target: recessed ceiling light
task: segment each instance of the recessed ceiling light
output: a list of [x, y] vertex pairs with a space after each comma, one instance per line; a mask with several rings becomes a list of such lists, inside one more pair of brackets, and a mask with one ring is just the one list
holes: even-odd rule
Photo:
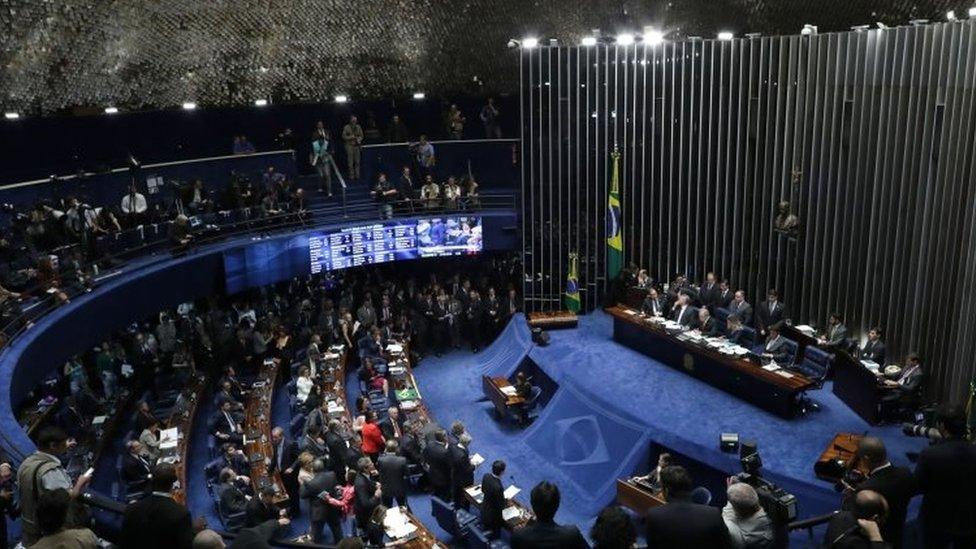
[[15, 120], [20, 118], [20, 114], [16, 112], [6, 112], [4, 115], [6, 119], [11, 120]]
[[587, 36], [583, 38], [582, 37], [581, 44], [583, 46], [589, 47], [597, 45], [597, 41], [596, 37], [592, 36]]
[[617, 45], [625, 46], [630, 45], [634, 43], [635, 39], [634, 35], [629, 33], [624, 33], [617, 36], [616, 41]]
[[263, 99], [257, 99], [254, 101], [254, 105], [259, 107], [263, 107], [268, 105], [268, 101], [269, 100], [261, 98]]
[[193, 102], [184, 102], [181, 107], [185, 110], [193, 110], [197, 108], [197, 104]]
[[348, 97], [345, 95], [335, 95], [334, 99], [336, 103], [344, 103], [348, 102]]
[[734, 38], [734, 34], [732, 32], [728, 31], [718, 32], [717, 38], [720, 40], [724, 40], [726, 41], [731, 40]]
[[421, 92], [417, 92], [413, 93], [413, 99], [418, 100], [426, 99], [425, 98], [425, 93]]
[[116, 114], [119, 112], [118, 108], [109, 106], [111, 107], [105, 107], [104, 112], [106, 114]]
[[534, 48], [538, 46], [538, 38], [532, 37], [523, 38], [522, 43], [521, 42], [522, 47], [527, 49]]

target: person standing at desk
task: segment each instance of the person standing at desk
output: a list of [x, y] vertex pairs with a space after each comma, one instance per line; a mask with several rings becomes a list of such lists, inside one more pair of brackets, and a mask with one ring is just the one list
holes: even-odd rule
[[641, 309], [641, 313], [648, 316], [656, 317], [660, 317], [664, 316], [665, 307], [665, 303], [658, 293], [656, 289], [650, 288], [647, 295], [642, 304]]
[[719, 293], [719, 285], [716, 276], [713, 272], [708, 272], [705, 280], [699, 288], [699, 300], [704, 308], [710, 308], [716, 305]]
[[886, 352], [884, 343], [881, 340], [883, 333], [881, 327], [872, 327], [868, 333], [868, 339], [864, 346], [860, 349], [860, 359], [871, 361], [883, 366], [885, 362]]
[[503, 511], [506, 506], [506, 500], [504, 496], [504, 490], [501, 478], [506, 468], [505, 461], [497, 460], [492, 463], [491, 472], [484, 475], [481, 484], [483, 499], [480, 512], [482, 526], [491, 533], [492, 538], [497, 536], [504, 525]]
[[828, 319], [828, 325], [826, 333], [818, 339], [818, 344], [823, 347], [831, 351], [835, 351], [843, 349], [847, 346], [847, 329], [843, 322], [842, 316], [838, 313], [832, 313]]
[[735, 291], [734, 293], [730, 287], [727, 279], [722, 279], [719, 284], [719, 290], [714, 305], [715, 307], [728, 309], [734, 298]]
[[767, 300], [759, 305], [757, 312], [757, 326], [759, 333], [762, 337], [766, 337], [771, 326], [781, 322], [789, 320], [789, 314], [786, 305], [779, 301], [779, 292], [775, 289], [770, 289], [767, 293]]
[[729, 316], [737, 316], [743, 325], [750, 325], [752, 320], [753, 312], [752, 307], [746, 300], [746, 296], [744, 290], [739, 290], [735, 292], [734, 297], [728, 307], [729, 311]]

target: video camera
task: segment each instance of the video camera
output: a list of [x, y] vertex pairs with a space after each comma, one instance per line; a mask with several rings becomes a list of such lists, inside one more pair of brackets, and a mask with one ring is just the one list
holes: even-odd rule
[[760, 504], [774, 522], [784, 524], [795, 520], [797, 516], [797, 502], [796, 497], [769, 481], [761, 477], [762, 460], [758, 452], [757, 444], [752, 441], [746, 441], [741, 443], [740, 452], [740, 461], [742, 468], [742, 472], [735, 476], [737, 481], [747, 483], [755, 489], [759, 498]]
[[929, 426], [909, 423], [904, 423], [902, 426], [903, 433], [907, 436], [912, 437], [926, 438], [932, 441], [938, 441], [943, 439], [944, 437], [942, 433], [938, 428]]

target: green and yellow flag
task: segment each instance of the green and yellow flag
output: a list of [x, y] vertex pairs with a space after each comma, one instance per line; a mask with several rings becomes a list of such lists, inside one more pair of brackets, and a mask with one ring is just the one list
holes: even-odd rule
[[564, 297], [564, 304], [566, 309], [575, 313], [579, 311], [581, 306], [578, 284], [578, 276], [577, 253], [570, 253], [569, 258], [569, 268], [567, 276], [566, 289]]
[[608, 198], [607, 221], [607, 271], [608, 279], [615, 279], [622, 269], [623, 257], [623, 242], [621, 210], [619, 191], [619, 164], [620, 154], [616, 147], [612, 154], [613, 163], [612, 180]]

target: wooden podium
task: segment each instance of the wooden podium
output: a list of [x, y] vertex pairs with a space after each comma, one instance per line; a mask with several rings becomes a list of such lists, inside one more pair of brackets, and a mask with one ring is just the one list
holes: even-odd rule
[[539, 328], [551, 330], [573, 328], [577, 327], [578, 323], [578, 319], [576, 314], [570, 311], [562, 310], [564, 311], [534, 312], [528, 313], [527, 317], [530, 328]]

